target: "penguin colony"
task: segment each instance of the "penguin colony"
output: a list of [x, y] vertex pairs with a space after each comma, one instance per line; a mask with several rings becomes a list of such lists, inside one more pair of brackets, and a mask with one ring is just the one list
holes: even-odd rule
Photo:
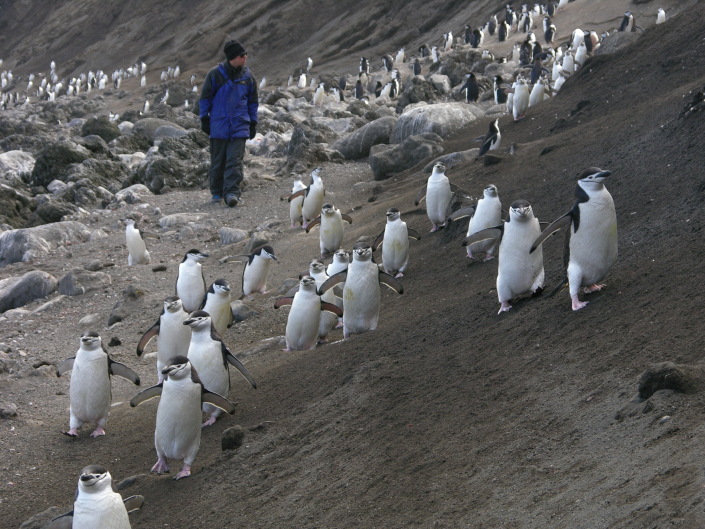
[[[501, 313], [511, 310], [513, 298], [541, 293], [544, 286], [543, 243], [559, 229], [566, 229], [566, 278], [574, 312], [588, 305], [578, 297], [605, 288], [601, 282], [617, 259], [617, 223], [614, 202], [604, 184], [611, 171], [590, 167], [578, 177], [574, 203], [570, 210], [542, 231], [531, 204], [519, 198], [511, 203], [507, 219], [502, 221], [502, 208], [497, 187], [489, 183], [476, 203], [451, 212], [452, 197], [460, 191], [449, 179], [444, 165], [437, 163], [417, 198], [417, 207], [425, 199], [432, 232], [469, 217], [464, 246], [470, 260], [484, 254], [484, 262], [498, 257], [497, 291]], [[158, 458], [151, 472], [169, 473], [169, 458], [184, 461], [175, 479], [188, 477], [199, 448], [201, 428], [215, 423], [221, 412], [234, 413], [235, 405], [228, 399], [230, 388], [228, 365], [233, 365], [255, 389], [256, 381], [222, 339], [233, 321], [230, 284], [218, 278], [207, 287], [201, 262], [209, 256], [194, 248], [184, 254], [175, 283], [175, 295], [166, 297], [156, 323], [144, 333], [137, 345], [137, 355], [142, 355], [151, 340], [157, 336], [156, 373], [157, 384], [137, 394], [129, 403], [134, 407], [158, 396], [154, 442]], [[274, 308], [291, 306], [285, 331], [286, 351], [311, 349], [321, 344], [336, 324], [343, 327], [343, 338], [378, 328], [381, 284], [403, 294], [401, 281], [409, 262], [409, 239], [420, 239], [420, 235], [401, 220], [401, 211], [394, 207], [386, 211], [386, 225], [373, 244], [356, 243], [350, 255], [344, 248], [344, 222], [353, 223], [353, 219], [326, 200], [321, 168], [313, 169], [308, 186], [297, 176], [287, 200], [292, 229], [299, 225], [308, 233], [319, 224], [321, 259], [333, 256], [330, 265], [314, 258], [294, 294], [276, 299]], [[520, 31], [527, 35], [506, 59], [518, 61], [521, 71], [510, 86], [498, 75], [493, 81], [493, 97], [517, 121], [523, 119], [528, 109], [559, 91], [563, 81], [578, 70], [601, 42], [593, 31], [575, 30], [566, 46], [542, 48], [533, 32], [536, 18], [543, 16], [544, 43], [551, 45], [560, 34], [551, 18], [567, 1], [514, 11], [509, 5], [502, 15], [493, 15], [488, 23], [476, 28], [467, 25], [458, 40], [476, 49], [492, 37], [501, 41]], [[70, 371], [70, 428], [65, 434], [74, 437], [85, 422], [96, 425], [90, 437], [104, 436], [111, 400], [111, 375], [117, 375], [140, 386], [140, 378], [128, 367], [110, 359], [97, 332], [83, 333], [77, 354], [57, 365], [58, 377]], [[110, 472], [97, 464], [82, 469], [73, 511], [52, 520], [47, 527], [130, 527], [127, 513], [140, 508], [144, 498], [135, 496], [124, 500], [112, 490]], [[266, 280], [270, 262], [277, 259], [271, 246], [265, 245], [245, 257], [241, 298], [267, 293]], [[64, 84], [58, 80], [52, 63], [50, 82], [43, 76], [35, 97], [53, 99], [64, 88], [68, 96], [106, 86], [107, 76], [102, 72], [85, 74]], [[382, 69], [392, 77], [378, 92], [377, 98], [395, 98], [401, 91], [400, 65], [408, 59], [403, 48], [394, 55], [382, 56]], [[129, 266], [149, 264], [152, 260], [134, 220], [127, 219], [125, 232]], [[449, 30], [437, 45], [419, 47], [418, 55], [408, 58], [413, 75], [420, 75], [422, 58], [437, 64], [441, 55], [458, 45]], [[358, 100], [369, 96], [370, 61], [362, 57], [353, 94]], [[499, 148], [502, 136], [496, 118], [481, 141], [480, 156]], [[459, 92], [468, 104], [478, 100], [480, 88], [473, 73], [467, 75]], [[144, 83], [145, 63], [112, 73], [116, 88], [122, 78], [141, 75]], [[305, 89], [314, 63], [309, 56], [305, 69], [299, 71], [298, 86]], [[317, 87], [314, 105], [324, 104], [326, 85], [311, 78], [311, 87]], [[618, 31], [637, 31], [633, 14], [627, 11]], [[342, 100], [348, 83], [341, 80], [333, 95]], [[179, 67], [161, 73], [162, 80], [179, 76]], [[2, 71], [2, 88], [14, 80], [11, 72]], [[373, 253], [382, 246], [381, 264], [377, 264]], [[657, 23], [665, 22], [665, 12], [660, 8]], [[13, 98], [3, 91], [3, 106]], [[483, 58], [493, 61], [493, 56], [484, 49]], [[202, 424], [202, 413], [209, 415]]]

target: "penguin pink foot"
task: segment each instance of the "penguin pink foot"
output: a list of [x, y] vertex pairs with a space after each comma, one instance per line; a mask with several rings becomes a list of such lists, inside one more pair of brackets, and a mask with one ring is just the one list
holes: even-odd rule
[[103, 428], [99, 426], [90, 434], [90, 437], [95, 438], [100, 436], [104, 436], [106, 433]]
[[605, 286], [606, 288], [606, 284], [602, 284], [598, 285], [599, 284], [593, 284], [595, 285], [588, 286], [583, 288], [583, 292], [586, 294], [593, 293], [591, 292], [601, 291]]
[[69, 431], [63, 432], [65, 436], [66, 435], [72, 437], [77, 437], [78, 435], [77, 428], [71, 428]]
[[206, 427], [211, 425], [215, 423], [217, 418], [211, 415], [202, 425], [202, 427]]
[[153, 472], [159, 474], [167, 473], [169, 472], [169, 468], [168, 464], [166, 460], [160, 457], [153, 467], [152, 466], [151, 472]]
[[496, 257], [488, 253], [483, 260], [483, 262], [487, 262], [494, 259]]
[[589, 302], [586, 301], [582, 302], [578, 299], [577, 295], [575, 296], [571, 296], [572, 302], [572, 310], [575, 311], [579, 310], [585, 307]]
[[501, 306], [498, 312], [498, 314], [500, 314], [504, 312], [508, 312], [512, 307], [512, 305], [508, 303], [510, 302], [505, 301], [501, 302]]
[[174, 478], [174, 480], [178, 480], [183, 478], [188, 477], [191, 475], [190, 469], [190, 465], [188, 465], [184, 464], [182, 468], [177, 474]]
[[397, 278], [401, 278], [403, 277], [403, 273], [402, 272], [399, 272], [393, 277]]

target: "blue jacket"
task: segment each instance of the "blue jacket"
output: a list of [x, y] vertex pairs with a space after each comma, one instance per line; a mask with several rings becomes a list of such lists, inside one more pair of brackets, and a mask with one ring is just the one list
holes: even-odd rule
[[226, 61], [209, 71], [204, 82], [199, 103], [200, 112], [199, 118], [209, 117], [211, 129], [210, 138], [228, 140], [236, 138], [249, 138], [251, 121], [257, 123], [258, 99], [257, 86], [253, 75], [248, 67], [234, 68]]

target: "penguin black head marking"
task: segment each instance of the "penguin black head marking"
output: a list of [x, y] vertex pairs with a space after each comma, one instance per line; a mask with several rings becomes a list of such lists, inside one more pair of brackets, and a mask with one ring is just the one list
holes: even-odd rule
[[491, 184], [489, 184], [489, 185], [485, 187], [484, 191], [486, 191], [488, 195], [493, 196], [497, 196], [497, 189], [495, 185]]
[[228, 281], [222, 278], [221, 278], [215, 280], [211, 285], [209, 289], [209, 293], [215, 293], [216, 291], [223, 292], [228, 292], [231, 290]]
[[188, 259], [190, 258], [194, 260], [199, 261], [208, 257], [208, 254], [203, 253], [199, 250], [197, 249], [192, 249], [188, 251], [187, 251], [182, 260], [182, 262], [184, 262]]
[[182, 355], [178, 355], [170, 358], [167, 362], [167, 366], [162, 370], [162, 374], [165, 375], [174, 376], [185, 370], [190, 364], [188, 358]]
[[400, 216], [400, 211], [396, 208], [389, 208], [386, 213], [387, 218], [393, 220], [394, 220]]
[[611, 175], [611, 172], [608, 170], [603, 170], [599, 168], [595, 167], [591, 167], [582, 172], [579, 178], [579, 181], [584, 183], [593, 182], [601, 183], [604, 182], [605, 178]]
[[273, 248], [269, 245], [264, 245], [259, 247], [253, 251], [252, 256], [256, 255], [261, 257], [273, 259], [273, 260], [277, 261]]
[[527, 217], [533, 215], [531, 206], [529, 202], [525, 200], [521, 199], [513, 202], [510, 207], [510, 221], [513, 215], [514, 216], [519, 219]]
[[81, 484], [86, 487], [92, 487], [97, 483], [104, 479], [108, 476], [108, 472], [106, 468], [100, 465], [90, 465], [83, 468], [81, 472], [80, 479]]

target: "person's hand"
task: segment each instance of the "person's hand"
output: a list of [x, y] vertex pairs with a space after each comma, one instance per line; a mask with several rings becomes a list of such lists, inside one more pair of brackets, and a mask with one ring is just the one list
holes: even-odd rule
[[249, 133], [249, 139], [251, 140], [255, 137], [256, 133], [257, 122], [250, 122]]
[[210, 119], [208, 116], [204, 116], [206, 117], [201, 118], [201, 130], [205, 133], [209, 135], [210, 135], [211, 130], [210, 123]]

